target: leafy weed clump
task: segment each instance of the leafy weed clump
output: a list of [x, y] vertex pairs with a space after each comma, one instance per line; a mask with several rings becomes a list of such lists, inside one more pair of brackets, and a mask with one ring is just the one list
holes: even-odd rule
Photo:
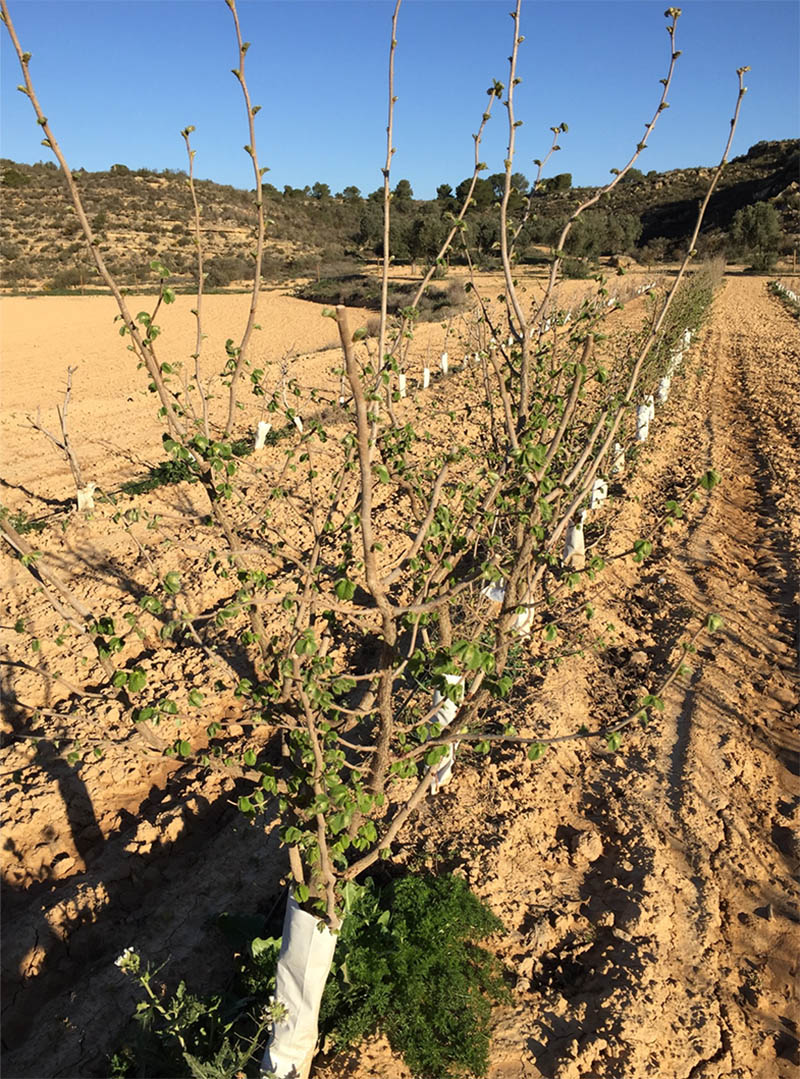
[[423, 1077], [482, 1076], [487, 1070], [492, 1006], [509, 998], [500, 962], [477, 942], [503, 929], [502, 924], [459, 877], [408, 875], [392, 882], [382, 890], [364, 886], [344, 923], [334, 970], [321, 1004], [320, 1028], [336, 1049], [352, 1046], [370, 1033], [381, 1030], [415, 1075]]

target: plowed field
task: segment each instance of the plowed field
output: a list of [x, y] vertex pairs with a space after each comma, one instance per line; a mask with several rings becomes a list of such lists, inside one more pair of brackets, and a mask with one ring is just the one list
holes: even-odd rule
[[[627, 549], [671, 499], [712, 466], [723, 483], [654, 541], [653, 556], [640, 568], [629, 559], [614, 561], [593, 599], [600, 618], [616, 627], [610, 649], [573, 657], [532, 685], [521, 707], [550, 735], [622, 714], [621, 704], [665, 670], [677, 642], [712, 610], [726, 620], [722, 633], [704, 640], [688, 675], [671, 684], [658, 722], [629, 734], [615, 754], [584, 744], [552, 750], [535, 765], [504, 749], [477, 766], [465, 764], [407, 833], [405, 859], [462, 873], [508, 927], [492, 944], [515, 975], [514, 1004], [497, 1012], [489, 1075], [494, 1079], [772, 1079], [795, 1074], [799, 1049], [797, 986], [800, 927], [798, 583], [800, 579], [800, 327], [760, 279], [729, 275], [631, 477], [608, 503], [612, 555]], [[144, 752], [113, 706], [73, 694], [69, 686], [82, 680], [80, 653], [64, 658], [47, 641], [48, 608], [21, 566], [2, 552], [4, 723], [3, 955], [5, 1075], [11, 1078], [99, 1076], [133, 1007], [133, 995], [113, 959], [129, 944], [202, 991], [224, 973], [227, 952], [206, 924], [221, 909], [264, 910], [278, 897], [283, 866], [275, 832], [246, 826], [234, 806], [232, 782]], [[95, 480], [107, 484], [141, 474], [143, 463], [160, 459], [152, 404], [122, 347], [113, 345], [111, 300], [7, 300], [2, 413], [4, 503], [33, 517], [64, 509], [70, 476], [51, 448], [25, 426], [25, 412], [54, 405], [68, 364], [77, 365], [74, 422]], [[100, 608], [119, 583], [142, 578], [140, 552], [101, 509], [91, 521], [76, 516], [34, 538], [90, 605]], [[265, 363], [277, 365], [286, 350], [308, 357], [296, 371], [321, 381], [335, 370], [334, 327], [311, 306], [275, 295], [265, 310]], [[379, 1038], [348, 1058], [319, 1059], [315, 1074], [326, 1079], [408, 1076]], [[187, 673], [211, 669], [206, 655], [175, 653], [157, 672], [165, 692], [180, 694]], [[165, 523], [198, 513], [186, 484], [148, 496]], [[53, 743], [65, 736], [103, 739], [103, 758], [73, 768]], [[43, 628], [41, 650], [24, 652], [12, 627], [19, 616]], [[206, 553], [199, 523], [181, 557], [202, 560]], [[236, 702], [232, 697], [221, 717], [236, 736]], [[225, 340], [214, 310], [210, 333]], [[213, 298], [221, 308], [246, 299]]]

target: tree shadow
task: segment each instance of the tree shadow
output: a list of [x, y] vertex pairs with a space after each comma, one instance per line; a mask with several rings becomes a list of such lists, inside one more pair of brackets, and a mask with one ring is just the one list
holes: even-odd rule
[[[286, 856], [280, 847], [273, 803], [257, 825], [247, 824], [236, 807], [237, 785], [208, 796], [199, 792], [196, 770], [184, 767], [154, 784], [136, 812], [118, 811], [113, 830], [93, 846], [84, 845], [88, 866], [59, 880], [55, 861], [36, 882], [26, 887], [4, 881], [3, 1026], [4, 1074], [11, 1077], [107, 1075], [106, 1056], [133, 1012], [133, 991], [113, 961], [130, 944], [154, 967], [173, 957], [163, 981], [184, 979], [205, 989], [210, 979], [226, 977], [230, 954], [222, 939], [209, 932], [210, 920], [227, 906], [252, 913], [269, 909], [281, 893]], [[59, 790], [78, 806], [66, 809], [72, 827], [92, 804], [79, 777]], [[6, 850], [16, 853], [13, 835], [6, 842]]]

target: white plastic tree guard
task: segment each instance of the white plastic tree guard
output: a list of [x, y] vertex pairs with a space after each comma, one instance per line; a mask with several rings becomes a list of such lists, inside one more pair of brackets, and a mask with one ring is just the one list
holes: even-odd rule
[[405, 398], [407, 395], [407, 378], [405, 374], [401, 372], [398, 376], [398, 389], [400, 398]]
[[494, 603], [500, 604], [504, 601], [505, 595], [505, 589], [503, 581], [489, 583], [481, 589], [481, 594]]
[[262, 420], [258, 422], [254, 443], [254, 450], [262, 450], [265, 446], [266, 438], [271, 429], [271, 424]]
[[430, 384], [430, 379], [431, 375], [430, 370], [426, 365], [423, 369], [423, 384], [422, 382], [423, 389], [429, 388]]
[[645, 442], [649, 434], [650, 412], [648, 405], [644, 404], [637, 407], [636, 420], [636, 437], [638, 442]]
[[590, 496], [590, 509], [595, 510], [599, 508], [608, 497], [608, 482], [604, 479], [599, 477], [594, 480]]
[[585, 511], [581, 511], [578, 521], [571, 523], [566, 530], [565, 543], [562, 556], [562, 560], [565, 565], [581, 570], [585, 564], [585, 548], [584, 531]]
[[282, 941], [277, 967], [275, 1001], [285, 1007], [285, 1017], [275, 1022], [262, 1062], [261, 1071], [264, 1076], [273, 1074], [280, 1079], [308, 1079], [318, 1036], [318, 1019], [321, 1000], [332, 962], [338, 936], [317, 918], [301, 909], [290, 892], [283, 927]]
[[671, 377], [668, 375], [661, 378], [658, 385], [656, 396], [659, 404], [666, 404], [668, 400], [671, 386]]
[[645, 399], [645, 404], [648, 410], [649, 420], [652, 421], [655, 417], [655, 403], [653, 395], [648, 395]]
[[692, 336], [692, 331], [688, 328], [684, 330], [683, 339], [684, 346], [688, 346], [690, 344]]
[[440, 361], [442, 373], [446, 375], [449, 369], [449, 363], [448, 354], [446, 351], [441, 354]]
[[[458, 743], [449, 744], [446, 755], [437, 765], [430, 767], [433, 774], [433, 781], [430, 789], [432, 794], [436, 794], [451, 779], [455, 755]], [[451, 724], [457, 715], [458, 707], [455, 701], [443, 696], [439, 690], [434, 690], [433, 699], [433, 706], [438, 709], [432, 718], [432, 722], [437, 724], [442, 731]], [[463, 697], [464, 676], [445, 673], [444, 678], [449, 685], [461, 687], [458, 696]]]
[[78, 511], [90, 511], [94, 509], [94, 493], [97, 489], [96, 483], [88, 483], [82, 488], [77, 489], [76, 493], [77, 499], [77, 507]]
[[[532, 596], [528, 593], [521, 605], [522, 609], [517, 613], [510, 627], [511, 632], [516, 634], [523, 638], [529, 637], [535, 614]], [[498, 605], [504, 603], [506, 592], [503, 581], [495, 583], [489, 583], [481, 590], [481, 594]]]
[[517, 614], [511, 626], [511, 631], [516, 634], [522, 639], [526, 639], [530, 636], [535, 614], [535, 610], [531, 595], [527, 594], [522, 604], [522, 608]]
[[624, 448], [619, 442], [615, 442], [613, 447], [612, 460], [610, 471], [612, 475], [619, 475], [624, 471], [625, 463], [625, 452]]
[[667, 370], [668, 375], [671, 377], [675, 374], [683, 360], [683, 354], [682, 350], [676, 350], [671, 355]]

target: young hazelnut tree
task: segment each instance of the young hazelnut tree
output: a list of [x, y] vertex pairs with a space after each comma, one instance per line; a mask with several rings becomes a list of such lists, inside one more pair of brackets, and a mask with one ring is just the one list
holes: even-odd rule
[[[516, 745], [534, 761], [560, 740], [601, 738], [616, 749], [624, 728], [663, 708], [663, 696], [701, 632], [720, 626], [714, 615], [686, 638], [675, 661], [631, 714], [565, 736], [520, 729], [511, 692], [526, 663], [556, 658], [601, 641], [586, 628], [592, 583], [604, 567], [602, 539], [587, 545], [585, 533], [608, 509], [609, 481], [630, 469], [625, 452], [649, 435], [657, 396], [662, 404], [712, 290], [707, 274], [689, 271], [706, 207], [727, 159], [745, 89], [742, 70], [729, 138], [702, 203], [685, 258], [668, 287], [653, 289], [650, 319], [624, 356], [603, 360], [604, 320], [622, 303], [604, 283], [574, 311], [557, 306], [557, 285], [567, 239], [576, 220], [627, 177], [665, 109], [679, 54], [675, 40], [680, 9], [668, 8], [669, 64], [651, 120], [630, 158], [606, 185], [574, 208], [553, 250], [544, 296], [530, 309], [515, 278], [516, 244], [535, 206], [545, 166], [568, 125], [554, 125], [552, 144], [525, 199], [515, 198], [516, 89], [521, 45], [521, 0], [516, 0], [507, 85], [493, 79], [475, 139], [474, 170], [467, 194], [410, 305], [392, 320], [388, 317], [395, 57], [400, 0], [392, 13], [386, 158], [383, 168], [384, 230], [380, 330], [375, 348], [341, 305], [327, 314], [336, 322], [343, 360], [341, 385], [312, 388], [285, 381], [270, 392], [250, 359], [260, 291], [266, 225], [255, 126], [245, 69], [249, 43], [243, 40], [235, 0], [224, 0], [232, 13], [238, 54], [235, 76], [243, 92], [255, 189], [255, 247], [251, 301], [243, 333], [226, 345], [224, 410], [213, 404], [221, 386], [202, 370], [203, 252], [190, 125], [184, 129], [198, 262], [197, 329], [191, 368], [162, 356], [158, 311], [175, 300], [167, 266], [151, 263], [160, 288], [152, 309], [135, 314], [104, 261], [71, 171], [37, 97], [6, 1], [0, 0], [3, 20], [19, 57], [25, 93], [60, 167], [97, 271], [117, 301], [120, 330], [158, 399], [166, 448], [200, 486], [214, 538], [236, 588], [217, 617], [254, 673], [242, 680], [181, 604], [181, 575], [153, 565], [154, 586], [128, 632], [118, 632], [115, 612], [92, 612], [6, 519], [0, 520], [3, 537], [44, 586], [57, 609], [94, 642], [105, 692], [121, 700], [146, 744], [201, 768], [225, 767], [211, 751], [219, 728], [209, 727], [209, 745], [166, 744], [152, 724], [158, 713], [134, 647], [137, 621], [161, 617], [165, 629], [204, 648], [234, 681], [243, 718], [275, 733], [261, 749], [225, 746], [240, 785], [239, 810], [256, 821], [278, 808], [291, 890], [275, 995], [285, 1009], [275, 1021], [263, 1073], [307, 1076], [315, 1048], [317, 1015], [343, 914], [345, 886], [396, 851], [404, 825], [452, 777], [457, 753], [487, 754], [496, 743]], [[498, 101], [507, 111], [508, 138], [498, 216], [504, 294], [499, 306], [481, 294], [474, 277], [464, 360], [426, 385], [410, 378], [418, 302], [453, 245], [460, 244], [471, 267], [469, 207], [481, 171], [480, 140]], [[238, 486], [249, 462], [234, 452], [246, 379], [273, 421], [285, 417], [284, 441], [258, 476], [257, 513], [250, 483], [246, 508]], [[650, 552], [655, 529], [684, 511], [675, 501], [627, 554], [641, 562]], [[271, 426], [262, 417], [255, 435], [259, 453]], [[719, 478], [710, 471], [697, 484], [710, 490]], [[208, 685], [186, 687], [198, 702]]]

